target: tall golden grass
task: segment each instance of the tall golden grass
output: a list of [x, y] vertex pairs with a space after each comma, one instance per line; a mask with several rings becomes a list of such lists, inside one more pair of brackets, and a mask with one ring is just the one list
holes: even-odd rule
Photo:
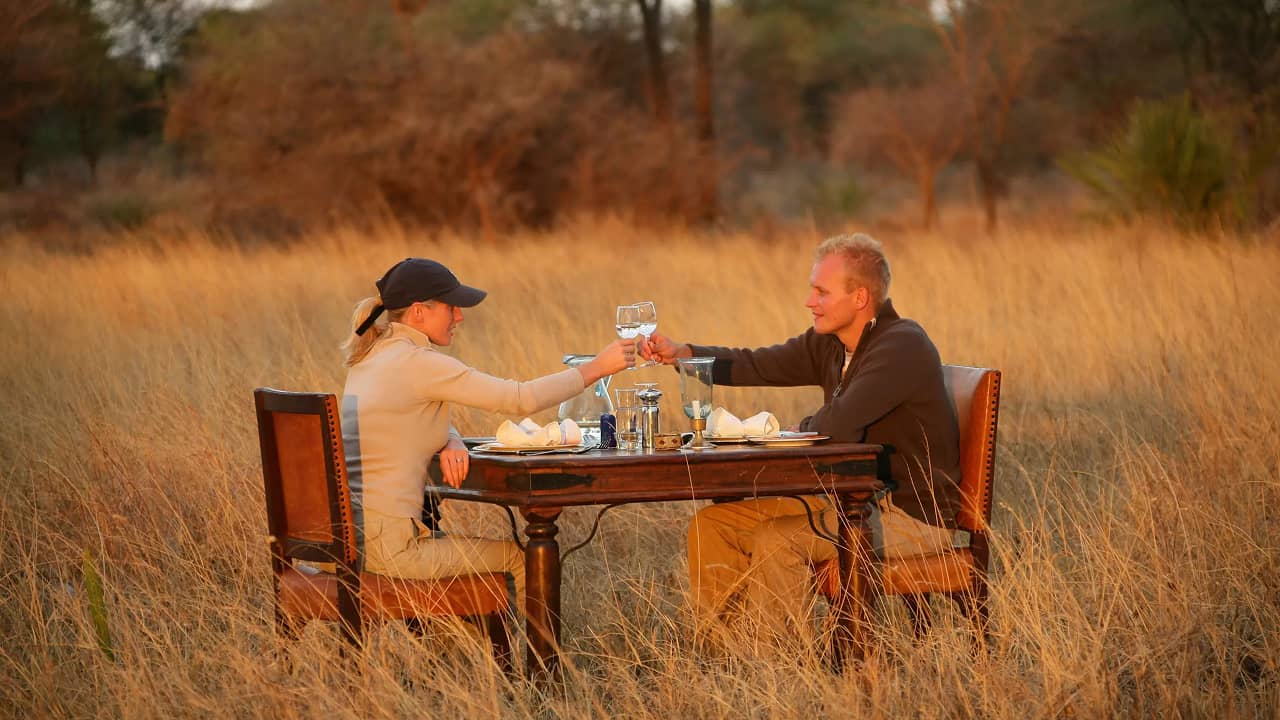
[[[566, 681], [562, 692], [547, 694], [501, 676], [474, 637], [447, 623], [423, 640], [390, 626], [371, 635], [362, 674], [336, 665], [337, 634], [315, 626], [282, 663], [272, 630], [263, 502], [250, 390], [257, 385], [340, 392], [343, 378], [338, 352], [352, 306], [390, 263], [410, 254], [440, 258], [491, 297], [468, 315], [453, 351], [464, 360], [498, 374], [525, 378], [559, 369], [562, 352], [591, 352], [612, 339], [612, 307], [620, 301], [656, 300], [662, 330], [677, 338], [747, 346], [775, 341], [807, 327], [803, 300], [815, 237], [799, 234], [764, 243], [743, 235], [652, 234], [605, 222], [490, 244], [390, 230], [373, 236], [336, 232], [287, 248], [244, 248], [196, 234], [164, 246], [118, 245], [88, 255], [55, 254], [11, 239], [0, 251], [0, 337], [7, 339], [0, 376], [0, 630], [3, 634], [0, 706], [13, 716], [458, 717], [844, 717], [1273, 716], [1280, 705], [1280, 482], [1277, 477], [1280, 406], [1280, 247], [1232, 238], [1188, 241], [1150, 229], [1010, 232], [994, 242], [911, 235], [885, 239], [893, 265], [895, 305], [928, 328], [947, 362], [998, 367], [1005, 371], [996, 485], [992, 647], [974, 658], [964, 618], [938, 601], [934, 631], [917, 644], [896, 599], [880, 601], [874, 653], [860, 673], [828, 674], [818, 651], [780, 658], [746, 640], [735, 657], [710, 661], [694, 651], [685, 603], [684, 529], [692, 504], [629, 506], [606, 517], [601, 538], [566, 564], [564, 586]], [[738, 390], [718, 395], [718, 402], [743, 412], [767, 408], [792, 423], [820, 399], [815, 390]], [[98, 646], [85, 550], [100, 575], [114, 661]], [[501, 418], [467, 410], [457, 418], [464, 433], [490, 433]], [[582, 537], [592, 511], [566, 511], [561, 540]], [[635, 372], [678, 394], [669, 369]]]

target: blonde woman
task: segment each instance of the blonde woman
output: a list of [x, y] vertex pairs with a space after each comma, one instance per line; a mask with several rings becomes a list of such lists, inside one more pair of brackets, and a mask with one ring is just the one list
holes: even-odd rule
[[525, 558], [515, 542], [432, 533], [421, 521], [427, 472], [432, 457], [439, 453], [444, 480], [455, 487], [467, 476], [469, 457], [461, 438], [450, 422], [450, 409], [455, 403], [519, 417], [556, 405], [576, 395], [599, 379], [635, 364], [636, 346], [632, 339], [612, 342], [587, 364], [525, 382], [503, 379], [478, 371], [437, 349], [450, 346], [464, 309], [476, 306], [487, 293], [462, 284], [444, 265], [429, 259], [409, 258], [391, 267], [377, 283], [378, 295], [358, 302], [352, 318], [352, 334], [344, 346], [348, 371], [342, 406], [342, 428], [354, 509], [363, 532], [365, 571], [422, 580], [479, 572], [507, 572], [519, 599], [523, 596]]

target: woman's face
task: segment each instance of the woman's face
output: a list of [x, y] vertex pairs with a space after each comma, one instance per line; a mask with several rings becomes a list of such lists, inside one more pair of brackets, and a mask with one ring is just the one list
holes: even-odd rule
[[408, 324], [428, 336], [433, 344], [439, 346], [447, 346], [451, 344], [457, 325], [463, 321], [463, 316], [461, 308], [437, 301], [431, 304], [425, 303], [415, 303], [407, 314]]

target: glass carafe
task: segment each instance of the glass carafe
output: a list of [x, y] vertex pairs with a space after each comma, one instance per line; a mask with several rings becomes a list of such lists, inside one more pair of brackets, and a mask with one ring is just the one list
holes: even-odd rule
[[[571, 419], [584, 428], [584, 435], [590, 435], [597, 438], [600, 416], [605, 413], [613, 413], [613, 406], [609, 392], [610, 376], [606, 376], [589, 385], [579, 394], [560, 404], [558, 411], [559, 420]], [[563, 358], [564, 364], [575, 368], [594, 359], [595, 355], [566, 354]]]
[[703, 434], [706, 428], [708, 416], [712, 413], [713, 391], [714, 387], [713, 376], [714, 357], [678, 358], [677, 365], [679, 370], [682, 400], [682, 404], [685, 414], [690, 418], [695, 435], [688, 448], [695, 450], [711, 449], [715, 446], [705, 441]]

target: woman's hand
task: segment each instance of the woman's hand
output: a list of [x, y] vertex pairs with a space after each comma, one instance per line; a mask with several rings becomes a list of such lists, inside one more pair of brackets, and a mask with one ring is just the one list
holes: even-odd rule
[[666, 336], [655, 332], [640, 346], [640, 353], [645, 359], [668, 365], [675, 364], [677, 358], [685, 358], [692, 357], [692, 349], [686, 344], [678, 343]]
[[607, 346], [598, 353], [592, 361], [578, 367], [583, 376], [585, 385], [589, 385], [603, 377], [611, 375], [624, 369], [635, 365], [637, 352], [636, 339], [620, 339]]
[[469, 454], [464, 443], [456, 437], [451, 437], [448, 443], [439, 453], [442, 472], [444, 480], [450, 487], [459, 488], [469, 471]]

